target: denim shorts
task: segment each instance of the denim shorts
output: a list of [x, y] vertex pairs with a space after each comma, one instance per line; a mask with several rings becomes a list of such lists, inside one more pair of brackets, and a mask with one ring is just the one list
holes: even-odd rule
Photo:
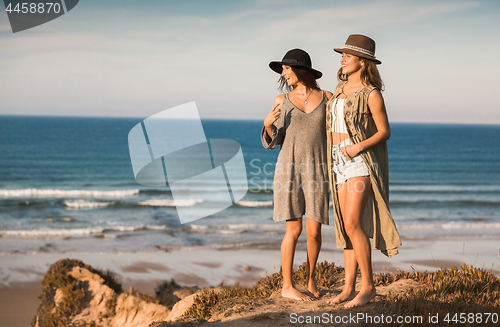
[[341, 147], [345, 147], [347, 145], [352, 145], [352, 143], [348, 137], [347, 139], [332, 147], [332, 151], [333, 161], [332, 163], [333, 171], [336, 183], [337, 184], [345, 183], [349, 179], [354, 177], [369, 176], [369, 172], [367, 167], [363, 160], [359, 154], [353, 157], [349, 160], [344, 156], [340, 150]]

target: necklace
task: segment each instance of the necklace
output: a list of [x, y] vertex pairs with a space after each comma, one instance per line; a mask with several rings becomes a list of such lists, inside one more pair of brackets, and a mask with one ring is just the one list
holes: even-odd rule
[[311, 91], [304, 101], [301, 103], [307, 105], [308, 103], [308, 101], [307, 100], [312, 93], [313, 92], [311, 89]]

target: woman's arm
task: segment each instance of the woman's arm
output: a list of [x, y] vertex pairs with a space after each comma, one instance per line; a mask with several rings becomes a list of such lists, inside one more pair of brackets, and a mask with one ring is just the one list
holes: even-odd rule
[[377, 132], [373, 135], [367, 139], [354, 145], [349, 145], [347, 149], [347, 154], [351, 157], [355, 156], [360, 152], [370, 148], [381, 142], [387, 141], [390, 137], [391, 133], [387, 115], [383, 98], [379, 90], [375, 89], [370, 94], [368, 98], [368, 106], [372, 115], [372, 117], [377, 128]]
[[284, 96], [280, 95], [275, 98], [275, 99], [273, 108], [271, 110], [266, 117], [264, 121], [264, 126], [269, 137], [272, 137], [273, 132], [271, 128], [271, 125], [279, 118], [281, 111], [281, 106]]
[[[264, 126], [261, 133], [261, 137], [262, 143], [264, 147], [270, 149], [274, 149], [276, 145], [281, 145], [284, 139], [284, 132], [283, 119], [279, 120], [281, 112], [281, 105], [284, 99], [284, 95], [280, 95], [275, 98], [273, 107], [266, 117], [264, 121]], [[277, 122], [275, 121], [280, 120]]]

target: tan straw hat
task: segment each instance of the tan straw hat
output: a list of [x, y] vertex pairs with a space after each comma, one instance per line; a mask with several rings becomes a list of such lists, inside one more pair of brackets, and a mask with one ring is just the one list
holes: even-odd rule
[[342, 48], [334, 48], [334, 51], [341, 53], [346, 53], [354, 55], [360, 57], [372, 60], [377, 64], [381, 64], [380, 60], [376, 59], [375, 54], [375, 41], [372, 39], [366, 36], [358, 34], [351, 34], [348, 38], [345, 44]]

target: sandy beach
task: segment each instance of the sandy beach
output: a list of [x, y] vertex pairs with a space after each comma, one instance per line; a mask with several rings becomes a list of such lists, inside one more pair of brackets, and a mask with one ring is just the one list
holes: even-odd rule
[[[41, 288], [40, 283], [46, 271], [51, 264], [62, 258], [80, 259], [85, 263], [102, 270], [111, 270], [117, 274], [119, 280], [127, 290], [131, 287], [145, 294], [151, 294], [159, 281], [174, 279], [178, 283], [185, 286], [214, 287], [223, 282], [227, 285], [238, 283], [249, 286], [259, 278], [278, 271], [280, 254], [278, 250], [262, 250], [240, 249], [238, 250], [202, 250], [138, 253], [77, 253], [21, 255], [10, 255], [1, 257], [0, 276], [0, 315], [4, 327], [18, 327], [29, 326], [39, 302], [37, 298]], [[388, 258], [377, 252], [373, 252], [374, 272], [404, 270], [434, 271], [442, 267], [450, 268], [464, 263], [490, 271], [498, 276], [500, 272], [500, 262], [498, 241], [493, 239], [450, 239], [404, 240], [399, 254], [392, 258]], [[332, 244], [324, 244], [319, 260], [333, 262], [339, 266], [343, 266], [342, 251], [334, 248]], [[305, 250], [301, 244], [298, 249], [295, 261], [296, 267], [305, 260]]]

